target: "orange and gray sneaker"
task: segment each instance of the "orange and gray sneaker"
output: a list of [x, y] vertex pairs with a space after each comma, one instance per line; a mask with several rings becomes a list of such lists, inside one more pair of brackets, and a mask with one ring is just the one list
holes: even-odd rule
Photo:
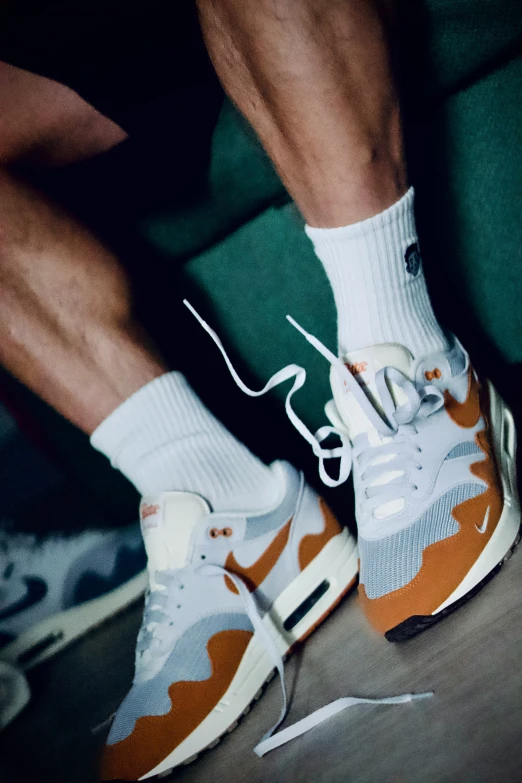
[[148, 559], [150, 585], [136, 651], [135, 677], [131, 688], [117, 712], [108, 737], [102, 765], [102, 780], [141, 780], [164, 775], [173, 768], [189, 761], [231, 729], [261, 691], [286, 653], [320, 623], [355, 582], [358, 564], [357, 544], [324, 503], [290, 464], [276, 461], [271, 468], [280, 488], [279, 501], [270, 508], [239, 513], [214, 513], [202, 497], [188, 492], [169, 492], [141, 501], [141, 519]]
[[435, 623], [473, 596], [497, 571], [519, 541], [520, 513], [515, 471], [516, 437], [512, 414], [489, 382], [480, 380], [470, 364], [468, 355], [453, 336], [449, 350], [414, 360], [410, 352], [398, 345], [380, 345], [332, 360], [331, 379], [334, 400], [327, 405], [327, 414], [350, 452], [355, 491], [360, 555], [360, 599], [370, 623], [390, 641], [406, 640]]
[[[295, 363], [278, 371], [260, 391], [252, 391], [241, 381], [217, 335], [188, 302], [184, 302], [220, 349], [237, 385], [250, 396], [260, 396], [281, 383], [294, 379], [286, 399], [286, 410], [292, 423], [310, 444], [320, 461], [320, 474], [324, 483], [334, 488], [353, 474], [360, 560], [359, 593], [366, 614], [372, 625], [390, 641], [406, 640], [434, 624], [474, 595], [500, 568], [520, 540], [521, 515], [516, 480], [516, 434], [512, 415], [489, 381], [480, 380], [470, 363], [469, 356], [455, 336], [449, 335], [448, 350], [415, 359], [406, 348], [397, 344], [377, 345], [339, 358], [291, 317], [286, 317], [330, 363], [333, 398], [325, 407], [332, 425], [311, 433], [292, 408], [291, 396], [305, 384], [306, 371]], [[325, 468], [326, 459], [340, 458], [338, 479], [332, 478]], [[340, 437], [341, 445], [332, 449], [323, 448], [320, 443], [333, 433]]]

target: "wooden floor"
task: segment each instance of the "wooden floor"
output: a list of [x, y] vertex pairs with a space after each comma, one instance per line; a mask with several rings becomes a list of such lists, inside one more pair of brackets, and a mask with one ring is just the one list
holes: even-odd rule
[[[287, 663], [287, 681], [292, 694], [291, 723], [330, 700], [343, 695], [377, 696], [431, 690], [436, 694], [432, 699], [402, 706], [357, 706], [259, 760], [251, 749], [277, 717], [280, 709], [280, 688], [275, 678], [260, 701], [232, 734], [218, 746], [168, 779], [186, 783], [302, 783], [517, 783], [522, 780], [522, 547], [493, 580], [475, 599], [435, 627], [403, 645], [392, 645], [369, 630], [354, 595], [349, 596], [330, 618]], [[58, 783], [95, 783], [97, 758], [107, 731], [107, 720], [127, 691], [132, 675], [134, 641], [140, 621], [140, 606], [135, 606], [32, 674], [33, 701], [24, 713], [0, 737], [0, 781], [4, 783], [53, 782]]]

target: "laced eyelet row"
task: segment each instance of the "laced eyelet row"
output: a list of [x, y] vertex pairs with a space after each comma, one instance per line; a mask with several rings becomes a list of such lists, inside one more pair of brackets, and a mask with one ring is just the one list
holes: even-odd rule
[[233, 531], [231, 527], [227, 527], [220, 529], [213, 526], [208, 532], [209, 537], [213, 539], [219, 538], [221, 536], [228, 538], [233, 535]]

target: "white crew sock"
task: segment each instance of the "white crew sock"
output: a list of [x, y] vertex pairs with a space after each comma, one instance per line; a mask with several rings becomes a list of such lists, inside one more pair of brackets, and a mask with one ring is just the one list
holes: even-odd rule
[[142, 495], [152, 495], [165, 491], [177, 490], [194, 492], [204, 497], [215, 511], [258, 510], [277, 502], [278, 486], [272, 472], [225, 428], [202, 403], [181, 373], [171, 372], [157, 378], [140, 389], [124, 402], [101, 423], [91, 437], [92, 445], [107, 456], [136, 487]]
[[410, 189], [400, 200], [382, 213], [353, 225], [330, 229], [306, 227], [306, 232], [313, 243], [316, 254], [322, 262], [331, 284], [337, 309], [339, 354], [343, 356], [347, 353], [379, 344], [397, 343], [409, 349], [415, 358], [433, 352], [445, 349], [449, 346], [433, 312], [420, 259], [414, 213], [414, 189]]

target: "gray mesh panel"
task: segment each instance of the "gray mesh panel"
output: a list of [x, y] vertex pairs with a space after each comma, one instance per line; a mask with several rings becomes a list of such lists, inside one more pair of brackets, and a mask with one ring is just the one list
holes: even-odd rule
[[405, 586], [416, 576], [422, 566], [422, 552], [427, 546], [456, 534], [460, 528], [451, 513], [455, 506], [485, 491], [485, 486], [474, 481], [456, 486], [433, 503], [421, 517], [407, 529], [398, 532], [387, 538], [375, 541], [368, 541], [359, 537], [359, 546], [361, 567], [360, 580], [365, 586], [366, 593], [369, 598], [377, 598]]
[[209, 639], [215, 634], [224, 630], [254, 630], [246, 614], [222, 614], [205, 618], [196, 623], [179, 639], [164, 666], [156, 676], [148, 681], [135, 683], [119, 708], [111, 728], [107, 744], [111, 745], [123, 740], [132, 733], [137, 719], [144, 716], [157, 716], [167, 714], [171, 708], [171, 702], [168, 691], [171, 684], [180, 681], [197, 681], [208, 679], [212, 673], [206, 646]]
[[476, 443], [472, 441], [465, 441], [452, 448], [445, 458], [447, 460], [455, 459], [463, 456], [467, 456], [473, 454], [479, 454], [485, 457], [482, 451]]

